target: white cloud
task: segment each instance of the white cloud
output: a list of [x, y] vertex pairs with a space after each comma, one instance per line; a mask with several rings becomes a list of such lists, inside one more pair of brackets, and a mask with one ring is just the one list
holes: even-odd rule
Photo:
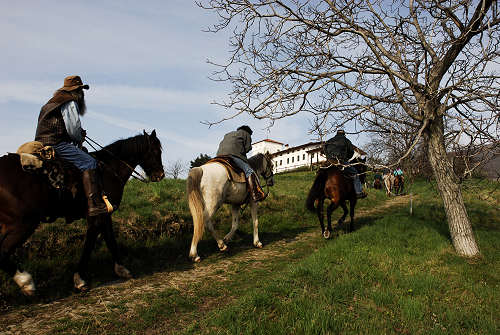
[[[221, 97], [221, 92], [202, 92], [183, 90], [177, 90], [154, 87], [137, 87], [122, 85], [98, 85], [92, 85], [86, 96], [88, 104], [120, 108], [163, 109], [167, 106], [172, 105], [186, 106], [189, 105], [195, 105], [208, 106], [214, 99]], [[61, 82], [11, 81], [0, 81], [0, 103], [10, 102], [15, 101], [42, 104], [49, 98], [56, 89], [62, 86], [62, 79]]]

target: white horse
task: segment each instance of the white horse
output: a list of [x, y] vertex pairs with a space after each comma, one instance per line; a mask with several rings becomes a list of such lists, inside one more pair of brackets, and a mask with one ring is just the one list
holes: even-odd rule
[[[240, 206], [249, 200], [253, 225], [253, 243], [255, 247], [262, 248], [262, 244], [259, 240], [258, 231], [257, 205], [248, 194], [246, 183], [238, 183], [230, 181], [225, 167], [218, 163], [209, 163], [199, 167], [192, 168], [189, 173], [187, 181], [187, 192], [190, 211], [193, 218], [194, 231], [189, 255], [196, 263], [201, 260], [197, 253], [197, 245], [204, 233], [204, 227], [206, 226], [216, 241], [220, 250], [225, 252], [227, 249], [226, 243], [232, 239], [238, 227]], [[222, 239], [218, 237], [213, 225], [211, 218], [223, 203], [232, 204], [232, 226], [230, 232]], [[258, 154], [248, 159], [250, 165], [255, 172], [263, 176], [268, 186], [274, 185], [273, 176], [273, 165], [269, 154]]]
[[383, 175], [383, 180], [385, 187], [386, 191], [386, 195], [389, 196], [392, 194], [392, 188], [394, 184], [394, 180], [395, 178], [393, 174], [389, 172], [390, 173], [384, 174]]

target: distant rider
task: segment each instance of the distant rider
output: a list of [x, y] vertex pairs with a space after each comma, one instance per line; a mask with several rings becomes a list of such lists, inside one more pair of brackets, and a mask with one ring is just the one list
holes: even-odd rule
[[353, 175], [354, 179], [354, 187], [356, 194], [356, 198], [364, 198], [368, 195], [362, 190], [362, 186], [356, 169], [352, 166], [348, 166], [350, 160], [354, 154], [354, 148], [350, 140], [346, 138], [344, 130], [338, 130], [336, 135], [327, 141], [326, 141], [324, 149], [325, 154], [328, 160], [337, 161], [344, 166], [344, 171], [350, 175]]
[[81, 128], [80, 117], [84, 115], [86, 111], [86, 107], [83, 89], [89, 89], [89, 85], [83, 84], [80, 76], [69, 76], [64, 79], [64, 86], [57, 90], [49, 101], [42, 107], [39, 115], [36, 133], [35, 140], [40, 142], [45, 146], [51, 145], [55, 150], [58, 157], [70, 162], [79, 169], [82, 173], [84, 191], [88, 201], [88, 216], [96, 216], [102, 214], [107, 213], [107, 209], [102, 197], [102, 188], [97, 168], [97, 161], [91, 156], [80, 148], [86, 136], [86, 131]]
[[259, 178], [250, 166], [246, 154], [252, 149], [251, 142], [251, 136], [253, 132], [248, 125], [242, 125], [236, 131], [228, 132], [218, 146], [217, 156], [229, 155], [236, 165], [244, 171], [245, 175], [252, 198], [256, 202], [263, 200], [265, 198], [265, 194], [262, 189], [259, 183]]

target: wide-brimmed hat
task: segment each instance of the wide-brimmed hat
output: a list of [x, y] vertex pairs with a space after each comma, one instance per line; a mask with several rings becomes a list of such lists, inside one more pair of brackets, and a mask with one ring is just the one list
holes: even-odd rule
[[59, 90], [69, 91], [67, 92], [72, 91], [78, 89], [78, 88], [89, 89], [89, 85], [86, 84], [84, 85], [80, 77], [81, 76], [74, 75], [73, 76], [69, 76], [64, 79], [64, 86]]

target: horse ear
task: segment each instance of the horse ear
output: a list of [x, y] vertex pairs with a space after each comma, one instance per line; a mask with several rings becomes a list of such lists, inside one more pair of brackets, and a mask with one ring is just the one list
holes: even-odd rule
[[150, 136], [154, 138], [156, 137], [156, 130], [154, 129], [151, 134]]
[[144, 135], [148, 135], [145, 130], [146, 129], [143, 129], [143, 133]]

